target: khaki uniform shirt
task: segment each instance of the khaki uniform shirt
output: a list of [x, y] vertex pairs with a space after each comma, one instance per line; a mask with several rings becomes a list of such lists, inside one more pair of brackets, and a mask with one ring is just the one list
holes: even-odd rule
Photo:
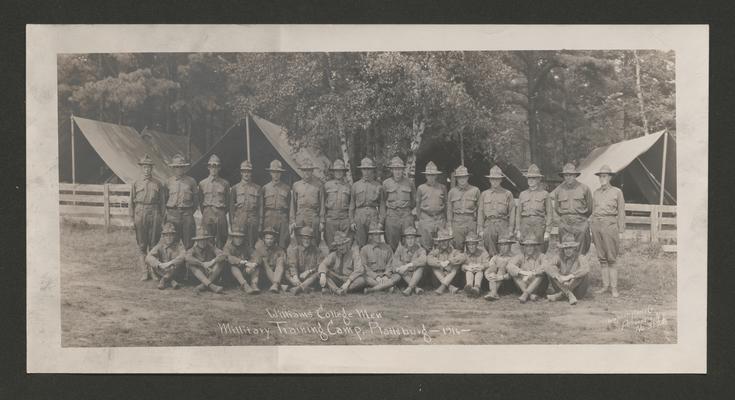
[[488, 268], [486, 269], [486, 273], [493, 273], [499, 276], [504, 276], [507, 272], [507, 266], [510, 260], [514, 257], [512, 254], [505, 255], [499, 254], [495, 254], [490, 260], [488, 264]]
[[253, 257], [256, 263], [271, 270], [275, 270], [279, 265], [283, 268], [285, 268], [286, 258], [286, 254], [275, 242], [271, 248], [267, 248], [263, 241], [259, 240], [255, 245]]
[[337, 217], [347, 217], [349, 213], [351, 194], [351, 187], [343, 180], [332, 179], [324, 184], [325, 199], [324, 203], [325, 207], [325, 211], [322, 215], [322, 222], [325, 222], [327, 215]]
[[165, 263], [174, 260], [173, 265], [179, 265], [184, 264], [186, 252], [181, 241], [175, 241], [170, 246], [166, 246], [163, 242], [160, 242], [150, 250], [146, 257], [146, 260], [149, 265], [155, 265], [158, 263]]
[[618, 187], [609, 186], [606, 188], [601, 187], [596, 189], [593, 195], [593, 210], [592, 215], [595, 217], [606, 217], [611, 216], [617, 218], [618, 226], [621, 231], [625, 229], [625, 203], [623, 193]]
[[572, 274], [576, 278], [581, 278], [588, 274], [590, 270], [589, 263], [585, 257], [580, 257], [578, 254], [570, 259], [566, 259], [557, 255], [546, 257], [547, 262], [545, 268], [546, 272], [552, 277], [558, 279], [560, 276]]
[[490, 258], [488, 253], [482, 246], [478, 244], [477, 248], [474, 253], [464, 252], [465, 259], [462, 265], [463, 269], [477, 269], [480, 271], [484, 271], [488, 266]]
[[350, 219], [354, 221], [354, 211], [359, 208], [367, 207], [372, 208], [379, 209], [380, 205], [380, 200], [383, 196], [383, 189], [381, 184], [374, 180], [368, 181], [363, 178], [353, 184], [350, 196]]
[[362, 247], [360, 254], [365, 271], [370, 275], [383, 275], [381, 274], [389, 275], [394, 272], [390, 261], [393, 254], [392, 248], [386, 243], [377, 243], [375, 244], [369, 243]]
[[443, 214], [446, 208], [447, 191], [445, 186], [439, 183], [431, 185], [425, 183], [418, 187], [416, 197], [416, 213], [419, 218], [423, 215], [433, 216], [432, 217]]
[[223, 255], [224, 253], [219, 249], [215, 246], [211, 244], [206, 244], [208, 245], [201, 250], [195, 243], [191, 248], [186, 251], [186, 262], [191, 265], [196, 266], [202, 267], [202, 263], [210, 261], [214, 259]]
[[162, 183], [153, 177], [147, 178], [143, 177], [133, 183], [130, 193], [130, 212], [132, 216], [136, 205], [158, 205], [161, 209], [165, 208], [164, 197], [164, 191], [165, 189]]
[[383, 185], [384, 198], [383, 203], [385, 209], [398, 210], [412, 210], [415, 205], [415, 194], [416, 190], [412, 181], [404, 177], [402, 180], [397, 182], [391, 177], [383, 181], [382, 187]]
[[236, 265], [243, 261], [248, 261], [251, 256], [251, 250], [245, 240], [241, 246], [235, 246], [231, 240], [228, 240], [221, 251], [227, 256], [228, 262], [232, 265]]
[[295, 183], [292, 188], [292, 198], [290, 214], [291, 221], [293, 221], [297, 213], [310, 212], [318, 217], [323, 211], [324, 204], [323, 203], [324, 196], [322, 184], [317, 178], [314, 178], [310, 181], [301, 180]]
[[361, 258], [357, 246], [352, 246], [352, 248], [342, 255], [335, 251], [329, 253], [327, 257], [320, 263], [318, 269], [319, 273], [325, 273], [329, 271], [344, 280], [350, 279], [351, 280], [359, 276], [363, 270]]
[[318, 247], [312, 245], [307, 247], [300, 244], [294, 243], [289, 246], [287, 252], [287, 260], [289, 267], [287, 272], [289, 276], [296, 277], [304, 271], [312, 269], [316, 271], [321, 261], [321, 253]]
[[447, 204], [447, 219], [451, 224], [454, 215], [469, 215], [475, 218], [478, 208], [478, 204], [481, 194], [478, 188], [468, 184], [464, 189], [458, 186], [456, 186], [449, 191], [448, 196], [449, 200]]
[[173, 208], [197, 208], [199, 205], [199, 191], [198, 186], [195, 180], [188, 176], [173, 176], [167, 180], [166, 185], [167, 198], [166, 207]]
[[540, 217], [545, 219], [546, 231], [550, 232], [553, 214], [551, 198], [548, 192], [540, 188], [534, 190], [528, 189], [523, 191], [519, 194], [516, 218], [517, 224], [524, 217]]
[[580, 215], [586, 217], [590, 217], [592, 210], [592, 195], [589, 188], [576, 180], [573, 184], [569, 185], [565, 183], [560, 184], [552, 193], [552, 198], [555, 202], [556, 212], [560, 215]]
[[248, 216], [249, 215], [257, 216], [262, 205], [260, 202], [261, 200], [259, 196], [260, 186], [251, 182], [246, 183], [241, 181], [232, 187], [230, 193], [230, 212], [232, 216], [237, 211], [244, 210]]
[[229, 208], [230, 185], [226, 180], [218, 176], [216, 177], [208, 176], [198, 184], [200, 200], [202, 198], [201, 207], [213, 207], [223, 209]]
[[482, 192], [480, 199], [480, 205], [478, 213], [478, 226], [482, 226], [487, 218], [495, 219], [503, 219], [509, 221], [509, 230], [514, 231], [515, 223], [515, 202], [511, 192], [503, 188], [495, 189], [491, 188]]
[[425, 249], [417, 243], [413, 247], [409, 248], [400, 243], [397, 248], [391, 259], [391, 266], [393, 271], [406, 264], [410, 263], [413, 265], [406, 270], [412, 273], [415, 269], [426, 265], [427, 259], [427, 255]]
[[543, 254], [537, 253], [536, 255], [530, 256], [523, 254], [516, 255], [507, 263], [506, 268], [509, 274], [513, 277], [517, 277], [520, 271], [530, 271], [535, 275], [539, 275], [545, 272], [544, 258]]
[[[427, 256], [427, 265], [436, 268], [440, 268], [445, 272], [449, 272], [460, 267], [465, 261], [465, 255], [460, 251], [454, 249], [450, 246], [447, 251], [442, 251], [437, 248], [433, 249]], [[449, 261], [448, 267], [444, 267], [440, 264], [444, 261]]]

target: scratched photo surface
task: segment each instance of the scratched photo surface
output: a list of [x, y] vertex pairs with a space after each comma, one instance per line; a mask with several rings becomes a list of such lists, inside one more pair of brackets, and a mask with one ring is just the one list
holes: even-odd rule
[[[66, 53], [57, 55], [61, 347], [303, 345], [677, 344], [676, 52], [670, 50], [612, 50], [234, 53]], [[596, 175], [606, 164], [615, 172], [611, 184], [625, 195], [622, 215], [603, 215], [606, 227], [573, 236], [585, 267], [584, 286], [575, 305], [549, 282], [551, 259], [560, 254], [567, 194], [553, 194], [564, 181], [559, 174], [568, 162], [581, 173], [577, 179], [590, 188], [589, 198], [572, 198], [584, 218], [589, 217], [600, 181]], [[210, 266], [190, 266], [188, 252], [175, 274], [163, 279], [145, 268], [164, 260], [149, 257], [168, 221], [174, 221], [177, 239], [188, 234], [181, 248], [196, 246], [190, 237], [209, 234], [218, 254], [234, 230], [244, 232], [249, 255], [241, 257], [260, 271], [258, 284], [246, 273], [246, 284], [260, 286], [258, 296], [243, 290], [227, 260]], [[457, 274], [445, 284], [425, 256], [422, 278], [412, 283], [395, 269], [411, 261], [379, 260], [379, 248], [394, 251], [408, 225], [417, 227], [416, 242], [430, 252], [432, 239], [447, 233], [457, 253], [465, 253], [464, 240], [478, 233], [478, 254], [488, 249], [487, 260], [469, 256], [456, 263]], [[487, 268], [498, 247], [497, 217], [515, 241], [504, 256], [523, 265], [524, 242], [538, 233], [542, 287], [526, 299], [506, 267], [499, 288], [491, 288], [485, 274], [467, 273], [464, 269]], [[340, 230], [356, 242], [377, 241], [368, 251], [353, 250], [372, 271], [357, 275], [343, 296], [336, 287], [312, 279], [308, 290], [296, 290], [289, 271], [307, 272], [297, 283], [305, 281], [331, 252], [327, 242], [340, 240]], [[264, 245], [258, 230], [273, 220], [264, 208], [280, 206], [286, 221], [276, 228], [288, 232], [273, 245], [295, 247], [302, 226], [314, 227], [315, 261], [300, 268], [284, 247], [282, 285], [275, 294], [258, 255]], [[615, 265], [618, 296], [596, 292], [613, 278], [601, 268], [599, 245], [617, 247]], [[500, 212], [487, 177], [494, 165], [502, 171], [500, 189], [510, 194], [509, 212]], [[178, 155], [187, 163], [183, 170], [200, 189], [190, 205], [175, 178]], [[273, 179], [269, 171], [280, 168], [285, 189], [281, 203], [259, 192]], [[321, 197], [312, 216], [300, 200], [309, 193], [300, 180], [311, 181]], [[372, 204], [359, 186], [367, 169], [380, 194]], [[433, 166], [445, 196], [439, 201], [424, 186]], [[250, 160], [249, 180], [257, 188], [238, 190], [244, 160]], [[331, 182], [336, 159], [347, 161], [341, 186]], [[406, 196], [393, 177], [393, 158], [399, 156]], [[394, 279], [394, 287], [365, 294], [364, 287]], [[194, 225], [182, 224], [178, 207], [190, 207]], [[534, 167], [541, 181], [535, 191], [525, 192]], [[381, 225], [362, 224], [371, 207]], [[201, 286], [196, 269], [213, 278], [211, 286]], [[613, 245], [598, 232], [621, 231]], [[151, 179], [142, 181], [143, 165], [152, 165]], [[218, 180], [210, 179], [210, 164], [219, 164]], [[462, 165], [467, 168], [468, 182], [458, 184]], [[464, 196], [466, 184], [476, 187], [477, 194]], [[342, 186], [355, 204], [336, 194]], [[533, 197], [543, 189], [551, 193], [547, 199]], [[160, 182], [160, 190], [149, 191], [151, 181]], [[438, 212], [426, 204], [437, 200]]]

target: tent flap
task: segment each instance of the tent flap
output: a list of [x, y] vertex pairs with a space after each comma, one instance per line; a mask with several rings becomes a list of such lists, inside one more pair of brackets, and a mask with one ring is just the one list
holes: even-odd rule
[[[153, 147], [153, 148], [166, 162], [170, 162], [174, 155], [178, 153], [186, 156], [188, 152], [188, 138], [184, 136], [169, 134], [145, 127], [140, 136]], [[191, 160], [198, 160], [201, 156], [201, 152], [196, 146], [192, 144], [191, 149]]]
[[107, 166], [125, 183], [130, 184], [140, 176], [140, 168], [137, 163], [147, 152], [154, 161], [153, 177], [162, 181], [173, 175], [173, 171], [166, 164], [159, 154], [149, 151], [149, 145], [143, 140], [135, 129], [131, 127], [107, 123], [73, 116], [74, 121], [81, 132]]

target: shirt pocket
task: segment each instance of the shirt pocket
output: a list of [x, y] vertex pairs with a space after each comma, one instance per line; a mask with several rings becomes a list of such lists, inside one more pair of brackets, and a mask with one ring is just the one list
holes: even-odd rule
[[563, 191], [558, 193], [557, 199], [559, 203], [559, 209], [564, 210], [568, 210], [571, 208], [570, 205], [570, 198], [569, 194]]
[[571, 200], [571, 207], [578, 210], [581, 209], [586, 208], [584, 194], [582, 193], [575, 192], [570, 196]]
[[449, 194], [449, 201], [452, 205], [454, 209], [461, 208], [463, 198], [461, 193], [455, 192], [453, 192]]
[[355, 201], [357, 206], [364, 206], [367, 201], [367, 189], [364, 187], [360, 187], [355, 189]]
[[409, 202], [411, 198], [411, 188], [402, 186], [403, 187], [399, 187], [398, 191], [400, 200], [402, 201]]
[[339, 190], [335, 188], [333, 189], [327, 189], [326, 192], [326, 196], [325, 203], [326, 207], [331, 209], [336, 207], [337, 203], [337, 197], [339, 194]]

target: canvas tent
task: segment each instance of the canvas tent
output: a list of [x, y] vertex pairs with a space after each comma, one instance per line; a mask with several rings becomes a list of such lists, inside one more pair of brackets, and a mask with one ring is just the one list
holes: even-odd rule
[[[130, 184], [140, 176], [140, 168], [137, 163], [147, 152], [151, 157], [154, 163], [153, 176], [162, 181], [173, 175], [173, 171], [166, 164], [160, 155], [153, 151], [134, 128], [127, 126], [113, 124], [72, 116], [72, 181], [79, 183], [95, 183], [116, 176], [125, 183]], [[78, 130], [82, 135], [75, 134]]]
[[[178, 153], [187, 156], [189, 149], [188, 137], [164, 133], [147, 127], [139, 134], [154, 151], [160, 155], [165, 162], [170, 163], [174, 155]], [[191, 146], [191, 160], [198, 160], [201, 156], [201, 152], [193, 143]]]
[[[665, 178], [663, 204], [670, 205], [676, 205], [676, 142], [673, 136], [665, 130], [656, 133], [594, 149], [579, 165], [580, 175], [577, 179], [589, 186], [592, 192], [600, 186], [598, 177], [594, 174], [605, 164], [609, 165], [613, 171], [617, 173], [613, 181], [613, 185], [622, 188], [627, 203], [659, 204], [661, 189], [662, 172], [665, 164]], [[664, 147], [667, 149], [664, 155]]]
[[307, 157], [319, 168], [314, 174], [321, 177], [329, 163], [326, 157], [316, 155], [315, 151], [303, 148], [295, 149], [289, 144], [286, 129], [282, 127], [255, 115], [251, 115], [235, 124], [206, 152], [190, 167], [187, 174], [198, 180], [206, 178], [208, 174], [207, 163], [212, 154], [216, 154], [220, 159], [222, 164], [220, 175], [233, 184], [240, 180], [239, 164], [250, 157], [253, 168], [253, 181], [261, 185], [270, 181], [270, 173], [265, 170], [273, 159], [279, 159], [286, 171], [282, 177], [282, 181], [290, 184], [302, 178], [302, 172], [299, 168]]

